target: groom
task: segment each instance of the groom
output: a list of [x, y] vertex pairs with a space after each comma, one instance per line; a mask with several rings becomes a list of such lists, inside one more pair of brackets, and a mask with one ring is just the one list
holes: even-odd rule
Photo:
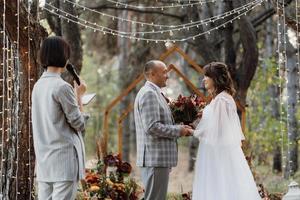
[[174, 121], [169, 107], [161, 89], [166, 86], [166, 82], [168, 78], [168, 71], [166, 66], [163, 62], [156, 60], [148, 61], [144, 68], [144, 75], [147, 81], [138, 93], [135, 100], [134, 110], [137, 144], [137, 166], [141, 167], [142, 180], [145, 187], [145, 200], [166, 200], [168, 186], [169, 174], [171, 167], [175, 167], [177, 164], [178, 155], [177, 148], [177, 139], [181, 136], [191, 136], [193, 131], [190, 126], [180, 125], [174, 125]]

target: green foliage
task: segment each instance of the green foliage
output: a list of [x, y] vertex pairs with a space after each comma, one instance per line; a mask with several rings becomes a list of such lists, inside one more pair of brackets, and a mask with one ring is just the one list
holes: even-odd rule
[[[270, 86], [273, 85], [278, 86], [279, 82], [277, 72], [275, 59], [271, 59], [267, 59], [261, 62], [250, 87], [248, 91], [247, 98], [248, 107], [247, 110], [247, 131], [246, 136], [250, 141], [252, 145], [252, 150], [254, 151], [254, 155], [264, 155], [272, 153], [274, 146], [274, 142], [278, 142], [281, 137], [280, 129], [281, 130], [279, 117], [272, 116], [272, 109], [281, 109], [279, 108], [272, 108], [272, 101], [279, 101], [279, 97], [275, 99], [272, 98], [270, 94]], [[282, 109], [283, 113], [286, 112]], [[286, 116], [284, 113], [282, 116]]]
[[[86, 135], [85, 137], [86, 149], [88, 157], [95, 155], [96, 151], [96, 140], [101, 134], [103, 121], [104, 109], [109, 103], [120, 91], [118, 87], [118, 68], [112, 66], [100, 65], [93, 56], [89, 55], [85, 55], [83, 59], [83, 67], [81, 72], [81, 76], [86, 82], [88, 87], [87, 92], [90, 93], [94, 92], [97, 94], [96, 97], [89, 105], [85, 106], [84, 111], [90, 114], [90, 118], [87, 125]], [[111, 122], [116, 122], [117, 118], [117, 111], [113, 111], [111, 114]], [[112, 143], [113, 144], [109, 144], [114, 151], [116, 148], [115, 139], [112, 139], [117, 136], [114, 134], [111, 139]], [[117, 131], [115, 124], [111, 123], [110, 126], [110, 132], [116, 133]], [[111, 63], [113, 66], [113, 59]]]
[[[283, 174], [275, 174], [270, 170], [270, 166], [265, 166], [267, 165], [262, 166], [262, 165], [256, 167], [256, 172], [259, 173], [260, 177], [260, 179], [262, 179], [264, 184], [267, 188], [269, 193], [286, 193], [288, 188], [288, 184], [289, 184], [291, 180], [284, 179], [282, 175]], [[294, 175], [293, 180], [299, 183], [300, 183], [300, 173], [299, 171]]]
[[[248, 106], [246, 115], [247, 117], [247, 124], [246, 139], [250, 142], [252, 154], [254, 158], [254, 167], [259, 183], [263, 183], [269, 193], [285, 193], [287, 189], [290, 180], [284, 179], [282, 173], [278, 174], [272, 171], [272, 166], [273, 154], [274, 148], [279, 147], [285, 156], [287, 153], [287, 128], [286, 123], [287, 119], [286, 104], [285, 78], [283, 77], [279, 80], [278, 75], [276, 60], [273, 58], [262, 60], [249, 89], [247, 95], [247, 100]], [[273, 99], [269, 89], [272, 85], [278, 88], [281, 84], [283, 98], [280, 100], [279, 91], [277, 97]], [[273, 116], [272, 112], [274, 108], [273, 102], [277, 100], [278, 112], [279, 110], [278, 116]], [[300, 173], [298, 172], [294, 175], [293, 179], [299, 182], [300, 180]], [[300, 112], [298, 108], [296, 115], [298, 119], [300, 116]]]

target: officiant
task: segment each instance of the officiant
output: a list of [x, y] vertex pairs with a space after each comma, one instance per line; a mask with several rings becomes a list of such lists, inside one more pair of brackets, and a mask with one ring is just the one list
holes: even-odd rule
[[87, 115], [83, 114], [83, 107], [81, 99], [86, 90], [86, 85], [84, 81], [80, 79], [80, 86], [74, 81], [74, 88], [60, 77], [65, 70], [70, 56], [70, 46], [62, 37], [52, 36], [44, 40], [41, 46], [39, 54], [40, 63], [45, 70], [41, 77], [35, 84], [32, 93], [32, 115], [33, 137], [34, 147], [36, 159], [36, 177], [38, 185], [38, 200], [45, 200], [49, 199], [56, 200], [66, 199], [71, 200], [75, 200], [79, 180], [84, 178], [85, 149], [83, 139], [83, 133], [85, 130]]

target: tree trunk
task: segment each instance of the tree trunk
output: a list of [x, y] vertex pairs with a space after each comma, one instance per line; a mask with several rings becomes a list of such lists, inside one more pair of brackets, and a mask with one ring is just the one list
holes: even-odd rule
[[298, 144], [297, 119], [296, 115], [297, 111], [297, 101], [298, 81], [299, 81], [297, 64], [296, 50], [291, 44], [287, 37], [287, 52], [286, 50], [287, 56], [287, 67], [286, 71], [287, 75], [287, 124], [288, 144], [287, 161], [285, 175], [286, 178], [293, 176], [298, 169]]
[[[6, 1], [5, 25], [0, 22], [6, 36], [6, 43], [2, 39], [1, 47], [6, 46], [2, 52], [1, 64], [3, 61], [3, 67], [0, 71], [3, 81], [0, 90], [2, 98], [0, 99], [1, 111], [1, 129], [0, 133], [1, 137], [5, 141], [1, 144], [2, 152], [1, 156], [4, 160], [1, 164], [1, 185], [2, 199], [33, 199], [33, 188], [34, 168], [35, 160], [33, 147], [31, 121], [31, 93], [33, 85], [40, 75], [41, 69], [37, 62], [37, 52], [41, 41], [46, 35], [45, 30], [36, 22], [30, 18], [29, 32], [28, 29], [27, 13], [24, 3], [20, 3], [20, 7], [19, 20], [20, 18], [19, 46], [15, 42], [17, 39], [17, 18], [16, 14], [18, 5], [17, 0]], [[0, 0], [0, 10], [3, 10], [4, 5], [4, 1]], [[12, 51], [8, 51], [8, 46], [4, 44], [11, 44]], [[30, 41], [28, 39], [28, 33], [29, 33]]]
[[[224, 44], [224, 57], [225, 62], [229, 69], [231, 75], [234, 81], [236, 78], [236, 56], [235, 43], [233, 39], [234, 27], [232, 23], [228, 24], [224, 30], [223, 34], [225, 39]], [[232, 3], [227, 1], [224, 12], [227, 12], [233, 9]], [[223, 19], [226, 20], [228, 19]]]
[[[235, 80], [237, 84], [237, 97], [241, 104], [241, 105], [245, 106], [246, 105], [246, 101], [247, 91], [254, 76], [258, 63], [258, 50], [257, 43], [256, 32], [251, 22], [247, 16], [241, 16], [239, 20], [237, 21], [239, 26], [244, 28], [239, 29], [239, 34], [243, 49], [243, 55], [241, 64], [237, 70], [237, 74], [235, 78]], [[238, 1], [233, 1], [233, 7], [236, 8], [240, 6], [246, 2], [242, 1], [244, 2]]]
[[[69, 44], [71, 48], [71, 53], [69, 62], [73, 64], [79, 75], [82, 67], [82, 61], [83, 57], [81, 37], [80, 29], [78, 24], [71, 22], [63, 18], [59, 18], [59, 17], [50, 13], [45, 10], [45, 15], [48, 23], [52, 31], [58, 36], [62, 36]], [[67, 2], [62, 2], [58, 0], [47, 0], [46, 2], [74, 16], [78, 16], [78, 12], [74, 6], [70, 3], [66, 1]], [[70, 83], [72, 86], [73, 84], [73, 80], [74, 80], [71, 74], [67, 72], [66, 72], [62, 74], [63, 79]], [[77, 21], [78, 21], [76, 18], [69, 16], [72, 20]], [[71, 1], [75, 3], [75, 2], [76, 1], [72, 0]], [[48, 9], [52, 9], [51, 7]]]
[[[269, 18], [266, 22], [265, 27], [266, 32], [265, 41], [265, 47], [264, 57], [268, 60], [265, 60], [265, 62], [263, 66], [264, 68], [264, 72], [266, 72], [268, 66], [267, 62], [271, 63], [270, 62], [274, 53], [274, 47], [273, 40], [274, 36], [273, 34], [274, 30], [273, 23], [272, 19]], [[279, 96], [279, 89], [277, 85], [275, 84], [271, 84], [268, 89], [268, 92], [271, 97], [270, 99], [271, 103], [271, 112], [272, 118], [277, 120], [278, 122], [280, 119], [280, 114], [278, 101], [280, 97]], [[273, 154], [273, 170], [275, 173], [282, 172], [282, 164], [281, 145], [277, 143], [274, 145]], [[273, 132], [276, 136], [280, 135], [280, 130], [274, 129], [273, 128]], [[266, 4], [266, 10], [271, 9], [271, 4]], [[264, 107], [269, 103], [264, 101], [264, 106], [263, 104]], [[279, 70], [277, 73], [279, 74]]]
[[[205, 35], [202, 35], [202, 36], [195, 38], [195, 41], [191, 43], [192, 47], [198, 54], [203, 59], [203, 63], [205, 64], [214, 61], [215, 61], [219, 58], [214, 53], [216, 49], [214, 47], [211, 42], [207, 39]], [[197, 7], [193, 7], [189, 12], [187, 9], [187, 18], [184, 20], [187, 22], [193, 21], [197, 21], [201, 18], [201, 14], [202, 10], [198, 10]], [[189, 32], [191, 32], [191, 35], [195, 35], [199, 33], [200, 32], [204, 32], [204, 28], [201, 24], [198, 29], [200, 30], [196, 31], [191, 31], [195, 29], [193, 29]]]
[[[119, 57], [118, 55], [119, 68], [120, 86], [121, 90], [123, 90], [128, 87], [129, 82], [130, 72], [131, 70], [129, 64], [129, 58], [130, 40], [126, 39], [127, 38], [118, 37], [118, 41]], [[130, 146], [130, 117], [126, 117], [124, 121], [123, 120], [123, 125], [122, 152], [123, 160], [129, 162]], [[123, 100], [120, 105], [120, 114], [126, 109], [131, 102], [131, 98], [129, 94], [128, 96], [124, 97]], [[121, 31], [128, 32], [130, 29], [129, 23], [128, 23], [124, 21], [118, 21], [118, 30]], [[128, 19], [129, 15], [127, 10], [124, 10], [119, 12], [118, 16], [124, 19]]]
[[[273, 84], [269, 87], [269, 93], [271, 97], [271, 103], [272, 111], [271, 113], [272, 117], [278, 121], [280, 120], [280, 116], [279, 105], [278, 101], [280, 97], [279, 96], [279, 89], [277, 85]], [[282, 158], [281, 149], [281, 145], [276, 143], [273, 150], [273, 171], [276, 172], [282, 172]], [[281, 134], [280, 131], [280, 130], [275, 129], [273, 130], [275, 134]]]
[[[69, 22], [65, 19], [61, 19], [61, 27], [62, 35], [66, 40], [69, 44], [71, 48], [70, 63], [72, 63], [79, 75], [82, 67], [82, 56], [83, 58], [82, 51], [82, 47], [81, 36], [79, 26], [78, 24]], [[77, 11], [71, 3], [66, 2], [60, 4], [60, 8], [66, 12], [75, 16], [79, 15]], [[70, 73], [64, 73], [63, 76], [65, 80], [73, 85], [73, 80], [74, 80]], [[71, 18], [76, 21], [78, 20], [75, 18]], [[75, 3], [75, 0], [71, 0], [71, 1]]]
[[[61, 23], [61, 18], [57, 17], [57, 16], [52, 14], [45, 10], [44, 9], [45, 16], [51, 30], [58, 36], [62, 36]], [[59, 0], [46, 0], [45, 2], [50, 4], [54, 6], [55, 7], [60, 8], [60, 5]]]

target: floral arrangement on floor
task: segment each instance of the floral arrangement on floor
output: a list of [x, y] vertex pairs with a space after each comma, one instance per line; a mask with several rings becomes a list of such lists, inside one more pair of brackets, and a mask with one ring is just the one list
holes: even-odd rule
[[180, 95], [179, 95], [177, 99], [175, 100], [170, 100], [169, 103], [170, 108], [172, 112], [172, 114], [176, 124], [178, 124], [182, 123], [188, 125], [194, 122], [197, 118], [201, 117], [203, 110], [206, 105], [206, 101], [196, 95], [192, 95], [188, 97]]
[[269, 194], [268, 192], [263, 185], [264, 184], [258, 184], [259, 193], [262, 199], [265, 200], [281, 200], [283, 198], [283, 194], [279, 193], [273, 194]]
[[129, 176], [131, 172], [132, 168], [130, 164], [126, 162], [122, 162], [119, 155], [106, 155], [103, 160], [99, 160], [95, 169], [87, 170], [85, 179], [82, 184], [83, 190], [83, 199], [88, 200], [138, 200], [142, 198], [144, 192], [142, 188], [132, 179]]
[[191, 192], [189, 193], [184, 193], [181, 195], [182, 199], [183, 200], [191, 200], [192, 198]]

